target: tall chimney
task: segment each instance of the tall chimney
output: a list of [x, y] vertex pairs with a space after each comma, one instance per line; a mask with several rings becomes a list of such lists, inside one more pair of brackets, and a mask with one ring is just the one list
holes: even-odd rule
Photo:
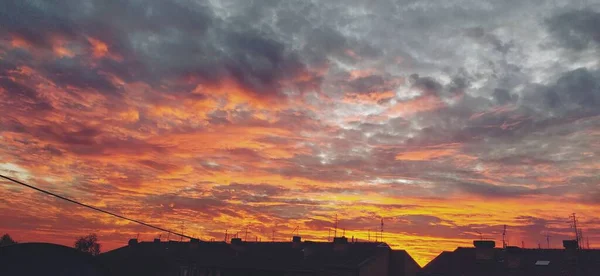
[[301, 238], [300, 236], [293, 236], [292, 239], [292, 246], [293, 248], [297, 248], [301, 246], [302, 243]]
[[475, 248], [476, 256], [476, 260], [480, 260], [485, 261], [494, 259], [494, 251], [495, 243], [494, 241], [484, 240], [477, 240], [472, 242]]
[[343, 237], [334, 237], [333, 243], [334, 247], [333, 247], [335, 252], [345, 252], [348, 246], [348, 240], [346, 237], [342, 236]]
[[138, 244], [138, 240], [136, 239], [131, 239], [128, 241], [128, 245], [130, 246], [134, 246]]

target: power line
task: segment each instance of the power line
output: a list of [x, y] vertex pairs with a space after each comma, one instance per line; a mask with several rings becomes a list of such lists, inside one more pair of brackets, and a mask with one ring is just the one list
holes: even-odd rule
[[50, 195], [55, 197], [78, 205], [100, 212], [119, 218], [125, 220], [139, 224], [147, 227], [162, 231], [179, 236], [183, 238], [193, 239], [195, 238], [182, 234], [184, 233], [177, 233], [170, 230], [159, 227], [137, 220], [125, 217], [121, 215], [104, 210], [98, 208], [90, 205], [85, 204], [45, 190], [36, 187], [25, 183], [15, 179], [0, 174], [0, 177], [15, 183], [29, 188], [45, 194]]

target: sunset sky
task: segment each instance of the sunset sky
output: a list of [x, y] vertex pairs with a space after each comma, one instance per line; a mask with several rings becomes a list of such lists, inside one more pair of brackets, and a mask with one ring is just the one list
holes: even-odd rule
[[[561, 240], [573, 237], [568, 215], [575, 213], [592, 247], [600, 247], [600, 27], [600, 0], [557, 0], [552, 1], [414, 0], [382, 1], [168, 0], [132, 1], [76, 0], [36, 1], [0, 0], [0, 173], [119, 214], [178, 231], [207, 240], [224, 240], [225, 234], [248, 230], [250, 238], [290, 240], [294, 227], [304, 239], [326, 241], [336, 215], [347, 236], [365, 240], [385, 222], [383, 240], [395, 248], [407, 250], [422, 265], [443, 251], [469, 245], [482, 235], [501, 244], [503, 225], [507, 225], [509, 244], [546, 247], [546, 232], [552, 247], [562, 247]], [[96, 232], [105, 251], [125, 245], [129, 237], [150, 240], [164, 233], [80, 207], [4, 181], [0, 181], [0, 234], [8, 233], [17, 241], [44, 241], [71, 245], [77, 237]]]

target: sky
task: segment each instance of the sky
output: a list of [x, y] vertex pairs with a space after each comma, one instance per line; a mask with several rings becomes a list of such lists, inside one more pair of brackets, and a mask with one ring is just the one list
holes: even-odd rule
[[[226, 231], [250, 239], [289, 241], [295, 228], [304, 240], [328, 240], [338, 216], [338, 235], [373, 241], [383, 219], [383, 240], [395, 248], [407, 250], [422, 266], [442, 251], [470, 245], [477, 238], [493, 239], [501, 246], [503, 225], [507, 225], [507, 240], [510, 245], [541, 246], [560, 248], [562, 240], [574, 237], [568, 218], [574, 212], [592, 247], [600, 245], [600, 0], [561, 0], [329, 1], [187, 0], [107, 1], [95, 0], [0, 0], [0, 173], [109, 211], [207, 240], [224, 240]], [[98, 213], [4, 181], [0, 183], [0, 231], [19, 241], [44, 241], [71, 245], [77, 237], [97, 232], [104, 251], [125, 245], [128, 239], [138, 236], [142, 240], [177, 237]]]

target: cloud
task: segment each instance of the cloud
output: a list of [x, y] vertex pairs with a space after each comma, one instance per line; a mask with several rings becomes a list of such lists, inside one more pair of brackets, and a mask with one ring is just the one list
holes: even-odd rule
[[[386, 224], [385, 240], [395, 247], [408, 249], [423, 264], [441, 251], [470, 244], [480, 230], [496, 238], [505, 224], [510, 226], [515, 237], [534, 245], [544, 227], [560, 238], [568, 232], [568, 225], [558, 223], [574, 211], [591, 227], [596, 227], [598, 157], [600, 153], [599, 84], [595, 22], [599, 6], [591, 2], [579, 10], [569, 2], [450, 0], [442, 4], [429, 1], [191, 1], [54, 1], [50, 3], [29, 0], [0, 2], [0, 147], [1, 168], [16, 168], [33, 184], [167, 228], [179, 229], [183, 220], [189, 232], [206, 239], [222, 239], [226, 230], [249, 228], [259, 238], [270, 239], [273, 228], [286, 235], [299, 225], [303, 237], [323, 241], [337, 213], [348, 234], [364, 240], [384, 216]], [[151, 239], [160, 233], [69, 207], [2, 182], [0, 210], [12, 222], [24, 217], [36, 217], [21, 224], [0, 224], [0, 230], [23, 233], [19, 240], [44, 239], [70, 243], [72, 237], [96, 231], [113, 249], [138, 232]], [[590, 230], [590, 238], [597, 239], [600, 234]], [[77, 214], [71, 220], [63, 214]]]
[[600, 22], [600, 14], [596, 11], [587, 9], [585, 10], [577, 10], [569, 11], [555, 15], [546, 20], [550, 32], [555, 38], [561, 46], [575, 50], [582, 50], [592, 46], [600, 44], [600, 33], [596, 27]]

